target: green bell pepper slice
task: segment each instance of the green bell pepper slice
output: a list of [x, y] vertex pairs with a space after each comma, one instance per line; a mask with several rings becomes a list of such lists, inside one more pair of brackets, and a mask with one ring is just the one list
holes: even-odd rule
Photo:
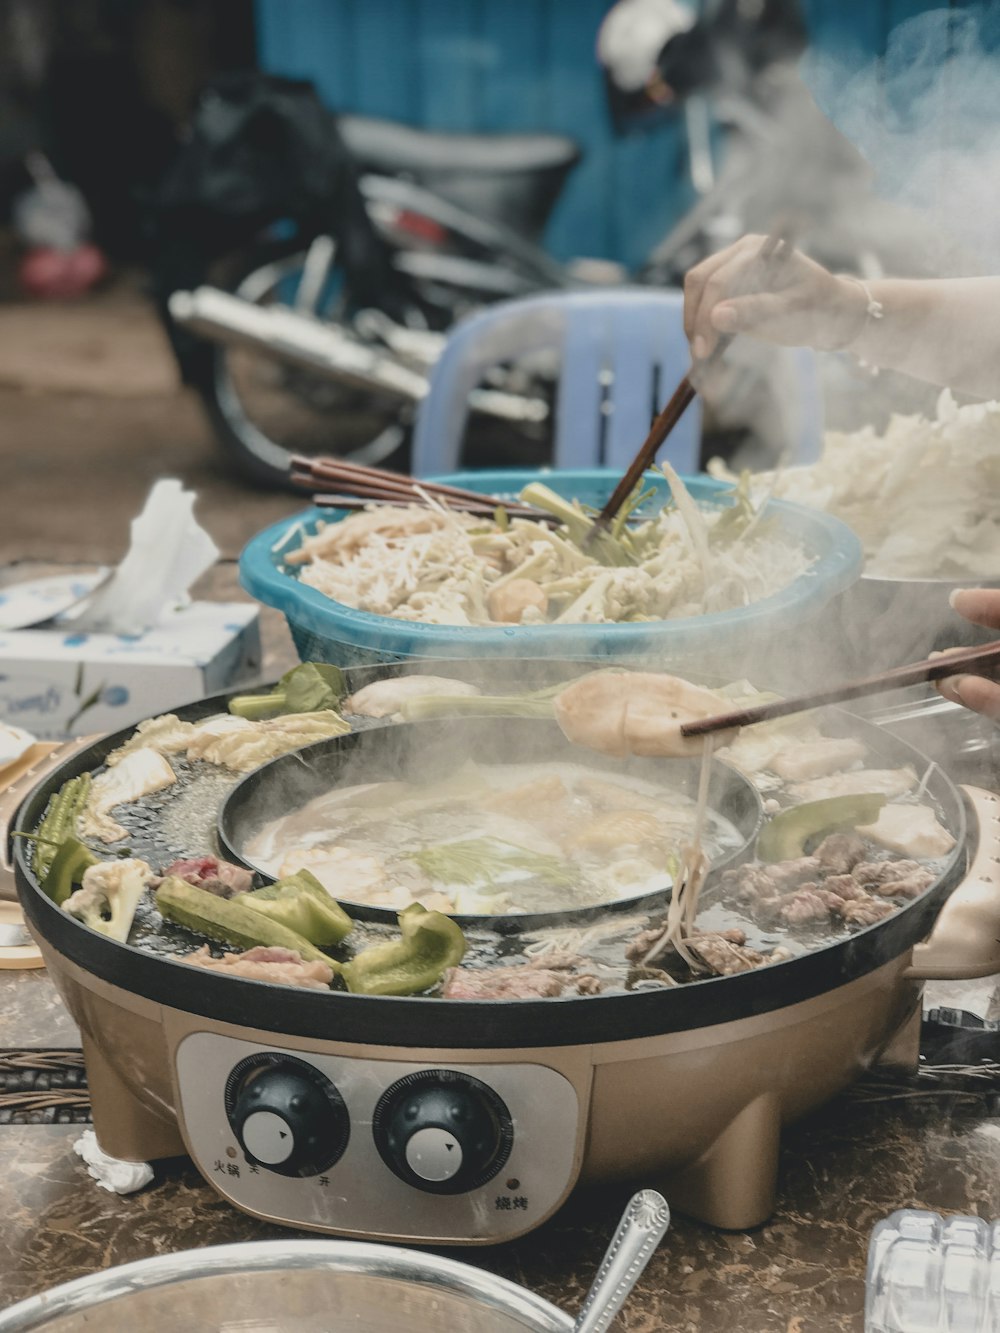
[[356, 994], [398, 996], [421, 994], [437, 983], [448, 969], [458, 964], [464, 955], [467, 945], [463, 932], [453, 920], [442, 913], [425, 910], [421, 904], [413, 904], [398, 915], [401, 939], [375, 945], [363, 950], [339, 970], [349, 991]]
[[57, 905], [61, 906], [81, 884], [86, 870], [100, 863], [100, 858], [78, 839], [71, 836], [64, 839], [56, 852], [40, 885], [43, 892]]
[[269, 886], [237, 895], [231, 901], [268, 917], [320, 947], [329, 947], [338, 943], [350, 933], [355, 923], [310, 871], [304, 869]]

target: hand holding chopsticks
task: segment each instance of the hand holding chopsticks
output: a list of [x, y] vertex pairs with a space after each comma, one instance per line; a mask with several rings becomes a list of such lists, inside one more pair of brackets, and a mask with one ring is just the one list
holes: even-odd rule
[[[657, 453], [695, 397], [704, 368], [717, 362], [731, 343], [734, 335], [725, 333], [718, 340], [710, 356], [703, 362], [692, 366], [681, 380], [668, 402], [654, 420], [648, 435], [595, 522], [593, 534], [607, 527], [636, 487], [643, 474], [653, 463]], [[781, 232], [774, 232], [765, 239], [758, 257], [758, 272], [763, 268], [762, 279], [766, 278], [771, 264], [780, 262], [790, 250], [790, 245]]]
[[690, 738], [743, 727], [805, 711], [821, 706], [886, 692], [944, 678], [960, 673], [990, 676], [994, 673], [986, 668], [1000, 669], [1000, 640], [985, 645], [949, 651], [923, 661], [836, 686], [793, 697], [703, 718], [682, 724], [680, 728], [682, 736]]

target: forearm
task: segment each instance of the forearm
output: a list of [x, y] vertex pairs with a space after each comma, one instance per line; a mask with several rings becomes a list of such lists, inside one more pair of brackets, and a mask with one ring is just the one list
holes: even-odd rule
[[873, 298], [882, 305], [882, 318], [868, 317], [861, 333], [849, 349], [870, 364], [899, 371], [953, 389], [986, 398], [1000, 397], [1000, 278], [981, 278], [934, 280], [885, 280], [869, 284]]

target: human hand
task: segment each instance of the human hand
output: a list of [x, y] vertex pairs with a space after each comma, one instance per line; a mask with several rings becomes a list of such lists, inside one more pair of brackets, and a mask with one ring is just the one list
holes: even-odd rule
[[[941, 679], [935, 683], [942, 696], [952, 702], [959, 703], [990, 718], [1000, 719], [1000, 683], [970, 673]], [[951, 594], [950, 605], [971, 623], [1000, 631], [1000, 589], [957, 590]]]
[[865, 327], [868, 298], [860, 284], [848, 278], [838, 277], [794, 249], [768, 261], [760, 257], [766, 238], [750, 234], [689, 270], [684, 283], [684, 326], [696, 361], [711, 354], [721, 334], [745, 333], [777, 344], [832, 350], [849, 344]]

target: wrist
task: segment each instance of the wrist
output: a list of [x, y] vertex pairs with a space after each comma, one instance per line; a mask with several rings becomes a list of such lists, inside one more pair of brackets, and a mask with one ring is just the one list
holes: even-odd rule
[[828, 318], [825, 323], [822, 340], [817, 342], [818, 349], [828, 351], [844, 351], [853, 347], [867, 328], [871, 315], [872, 299], [869, 289], [859, 280], [849, 275], [838, 275], [833, 278], [835, 286], [832, 298], [828, 307]]

